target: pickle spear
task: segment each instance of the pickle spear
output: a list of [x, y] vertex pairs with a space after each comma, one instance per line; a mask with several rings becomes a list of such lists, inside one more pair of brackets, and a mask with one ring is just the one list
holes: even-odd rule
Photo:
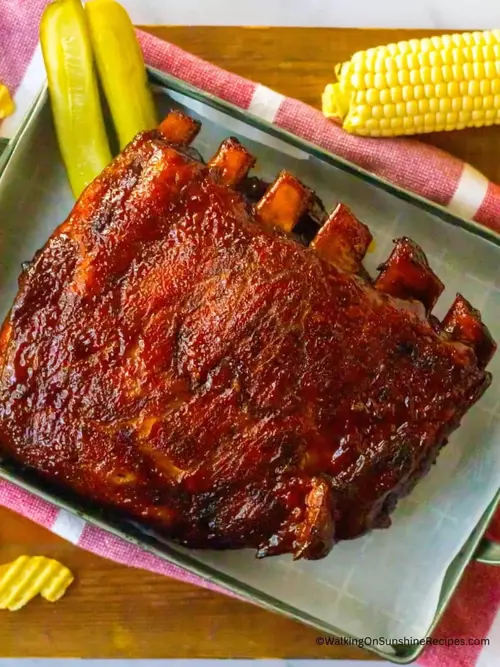
[[90, 36], [100, 78], [122, 150], [138, 132], [156, 127], [158, 123], [154, 102], [147, 78], [142, 52], [136, 37], [132, 23], [126, 11], [119, 3], [112, 0], [89, 0], [84, 6], [90, 30]]
[[77, 199], [83, 190], [111, 161], [111, 154], [104, 123], [90, 41], [83, 8], [79, 0], [56, 0], [45, 8], [40, 27], [40, 38], [47, 74], [49, 91], [57, 139], [73, 193]]

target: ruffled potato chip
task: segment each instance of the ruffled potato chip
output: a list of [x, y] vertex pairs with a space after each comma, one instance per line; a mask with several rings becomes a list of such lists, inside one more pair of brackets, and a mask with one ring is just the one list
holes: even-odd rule
[[29, 557], [24, 554], [11, 563], [0, 566], [0, 609], [14, 611], [21, 609], [35, 596], [40, 595], [48, 601], [54, 602], [61, 598], [74, 579], [73, 575], [69, 569], [57, 561], [41, 556]]

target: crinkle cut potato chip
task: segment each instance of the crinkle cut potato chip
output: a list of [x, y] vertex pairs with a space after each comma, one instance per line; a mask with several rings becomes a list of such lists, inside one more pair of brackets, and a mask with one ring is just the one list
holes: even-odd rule
[[24, 555], [10, 563], [0, 566], [0, 610], [6, 610], [15, 611], [20, 609], [36, 596], [40, 595], [48, 601], [54, 602], [61, 598], [74, 579], [73, 575], [69, 569], [57, 561], [41, 556], [31, 557]]

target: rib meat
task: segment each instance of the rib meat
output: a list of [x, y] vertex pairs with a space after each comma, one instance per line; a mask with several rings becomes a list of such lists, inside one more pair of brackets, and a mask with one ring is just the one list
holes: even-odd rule
[[372, 234], [342, 205], [329, 217], [309, 248], [290, 234], [316, 200], [310, 190], [284, 171], [255, 204], [245, 195], [242, 186], [255, 160], [235, 139], [227, 140], [207, 166], [195, 158], [188, 145], [200, 126], [180, 114], [170, 114], [157, 131], [141, 133], [90, 186], [19, 278], [19, 293], [2, 330], [0, 342], [0, 448], [3, 453], [36, 470], [44, 479], [147, 525], [188, 546], [213, 549], [254, 547], [260, 556], [291, 552], [295, 557], [318, 558], [326, 555], [334, 543], [389, 524], [389, 512], [427, 470], [463, 416], [488, 386], [491, 377], [484, 367], [496, 348], [477, 312], [460, 296], [441, 325], [429, 314], [442, 289], [419, 247], [401, 238], [374, 284], [363, 274], [362, 261]]

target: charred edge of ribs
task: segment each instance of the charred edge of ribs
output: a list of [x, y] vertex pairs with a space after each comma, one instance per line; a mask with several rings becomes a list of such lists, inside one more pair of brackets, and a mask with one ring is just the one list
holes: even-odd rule
[[453, 340], [461, 342], [473, 348], [480, 367], [484, 369], [495, 353], [497, 346], [485, 324], [482, 321], [480, 312], [473, 307], [462, 295], [458, 294], [442, 322], [442, 330]]
[[321, 258], [348, 272], [359, 273], [363, 259], [373, 238], [367, 226], [360, 222], [352, 213], [348, 207], [340, 203], [329, 217], [313, 240], [311, 246]]
[[201, 123], [177, 110], [173, 110], [167, 114], [163, 121], [159, 125], [158, 130], [164, 139], [173, 144], [187, 145], [191, 143], [200, 131], [201, 127]]
[[286, 171], [282, 171], [275, 180], [261, 199], [254, 207], [255, 214], [265, 225], [278, 227], [287, 232], [291, 232], [307, 209], [312, 196], [312, 191], [301, 183], [296, 177]]
[[[309, 244], [315, 236], [327, 217], [327, 212], [320, 198], [313, 192], [308, 207], [299, 220], [293, 231], [294, 235], [305, 245]], [[237, 189], [244, 194], [245, 197], [250, 203], [255, 204], [265, 195], [271, 184], [255, 176], [245, 177], [238, 185]]]
[[231, 137], [222, 142], [217, 152], [208, 164], [211, 172], [216, 174], [219, 182], [230, 187], [234, 187], [245, 178], [250, 170], [254, 165], [256, 161], [253, 155], [234, 137]]
[[376, 288], [396, 298], [415, 300], [420, 301], [429, 313], [433, 308], [444, 289], [444, 285], [432, 270], [424, 253], [418, 245], [408, 238], [404, 237], [395, 241], [395, 246], [388, 260], [377, 269], [381, 272], [374, 283]]

